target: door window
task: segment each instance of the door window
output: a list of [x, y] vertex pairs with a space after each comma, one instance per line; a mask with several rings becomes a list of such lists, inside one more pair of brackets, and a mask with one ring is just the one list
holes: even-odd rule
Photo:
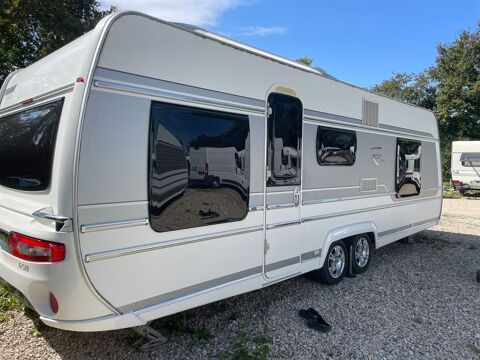
[[302, 106], [299, 99], [287, 95], [274, 93], [269, 96], [268, 101], [269, 110], [268, 123], [268, 147], [267, 156], [269, 169], [267, 182], [270, 186], [293, 185], [300, 185], [300, 177], [302, 125]]

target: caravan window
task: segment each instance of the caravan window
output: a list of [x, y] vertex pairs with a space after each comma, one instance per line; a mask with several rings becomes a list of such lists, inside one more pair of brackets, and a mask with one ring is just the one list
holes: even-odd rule
[[396, 191], [398, 196], [402, 197], [418, 195], [420, 193], [421, 185], [420, 163], [421, 159], [421, 142], [417, 141], [402, 139], [397, 139], [397, 152], [396, 175]]
[[461, 162], [463, 167], [480, 167], [480, 153], [476, 152], [477, 153], [474, 152], [470, 153], [462, 153], [460, 159]]
[[150, 220], [152, 228], [159, 232], [189, 228], [240, 220], [244, 219], [248, 212], [250, 150], [249, 141], [249, 120], [248, 116], [157, 102], [153, 102], [151, 111], [149, 196]]
[[275, 186], [300, 185], [300, 162], [302, 130], [302, 105], [299, 99], [283, 94], [273, 93], [269, 95], [268, 101], [270, 112], [268, 119], [268, 154], [267, 152], [269, 172], [267, 181], [269, 186]]
[[338, 165], [343, 166], [350, 166], [355, 163], [356, 149], [357, 143], [356, 138], [356, 134], [354, 131], [342, 130], [324, 127], [318, 127], [317, 134], [317, 144], [316, 148], [317, 152], [317, 160], [320, 166], [326, 166]]
[[0, 185], [14, 189], [25, 191], [37, 191], [46, 190], [50, 183], [53, 161], [54, 150], [58, 126], [63, 104], [63, 99], [62, 99], [0, 118]]

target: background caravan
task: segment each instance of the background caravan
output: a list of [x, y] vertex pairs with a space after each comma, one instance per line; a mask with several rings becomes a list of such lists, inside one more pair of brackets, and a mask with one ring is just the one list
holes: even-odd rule
[[480, 141], [452, 141], [451, 168], [451, 173], [452, 185], [462, 193], [469, 190], [480, 190]]
[[263, 287], [305, 273], [330, 285], [340, 282], [348, 266], [350, 245], [353, 271], [361, 273], [367, 269], [373, 250], [437, 224], [440, 215], [442, 194], [437, 123], [432, 113], [370, 92], [328, 77], [316, 70], [196, 28], [166, 22], [139, 13], [125, 12], [107, 16], [90, 32], [33, 65], [9, 75], [0, 92], [0, 277], [20, 290], [48, 325], [66, 330], [95, 331], [141, 326], [156, 318]]

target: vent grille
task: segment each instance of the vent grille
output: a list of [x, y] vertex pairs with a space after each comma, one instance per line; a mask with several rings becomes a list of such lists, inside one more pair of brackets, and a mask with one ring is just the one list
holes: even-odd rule
[[374, 127], [378, 127], [378, 123], [379, 105], [378, 103], [373, 102], [363, 99], [362, 106], [362, 124], [368, 126]]
[[377, 179], [375, 178], [371, 178], [369, 179], [361, 179], [360, 186], [360, 191], [363, 192], [376, 191], [377, 189]]

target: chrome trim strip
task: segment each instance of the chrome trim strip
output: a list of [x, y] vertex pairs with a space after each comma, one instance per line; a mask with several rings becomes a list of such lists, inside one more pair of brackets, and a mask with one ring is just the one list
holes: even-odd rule
[[261, 107], [216, 99], [202, 97], [183, 93], [173, 92], [162, 89], [154, 89], [141, 86], [123, 84], [98, 79], [94, 81], [94, 86], [101, 89], [118, 91], [140, 95], [170, 99], [174, 99], [210, 105], [214, 105], [228, 108], [239, 109], [262, 113], [262, 115], [265, 111], [264, 107]]
[[358, 131], [365, 131], [383, 133], [387, 133], [395, 135], [414, 136], [421, 137], [421, 138], [438, 140], [432, 134], [420, 131], [412, 130], [404, 128], [383, 124], [379, 124], [379, 127], [373, 127], [363, 126], [360, 119], [360, 123], [355, 122], [358, 119], [353, 119], [336, 115], [339, 118], [333, 118], [336, 116], [333, 114], [329, 114], [333, 116], [329, 116], [319, 117], [305, 114], [304, 119], [306, 121], [311, 121], [314, 125], [318, 125], [319, 122], [325, 123], [329, 123], [329, 126], [338, 125], [352, 126], [358, 129]]
[[277, 228], [294, 225], [297, 225], [301, 223], [301, 220], [293, 220], [295, 221], [290, 221], [278, 223], [274, 223], [274, 224], [267, 225], [267, 230], [271, 230], [272, 229]]
[[433, 138], [433, 135], [430, 133], [404, 128], [391, 125], [383, 124], [379, 123], [379, 128], [392, 131], [394, 132], [398, 132], [426, 137]]
[[84, 224], [80, 225], [80, 229], [81, 233], [86, 233], [100, 231], [137, 226], [145, 225], [149, 225], [149, 218], [140, 218], [138, 219], [132, 219], [117, 221], [106, 222], [89, 224]]
[[340, 115], [329, 113], [322, 112], [308, 109], [304, 109], [304, 114], [305, 118], [313, 120], [328, 121], [326, 122], [333, 121], [336, 123], [339, 122], [350, 124], [362, 125], [362, 120], [360, 119], [352, 118]]
[[295, 207], [295, 204], [293, 203], [290, 203], [286, 204], [277, 204], [267, 205], [267, 210], [281, 209], [284, 208], [291, 208]]
[[262, 266], [259, 266], [249, 269], [217, 278], [190, 286], [169, 292], [156, 296], [119, 307], [118, 309], [123, 313], [131, 311], [135, 311], [141, 313], [149, 311], [153, 308], [164, 306], [176, 302], [214, 290], [251, 278], [261, 275]]
[[321, 215], [304, 218], [300, 219], [303, 224], [305, 222], [321, 220], [331, 218], [343, 216], [356, 214], [366, 212], [380, 210], [393, 207], [404, 206], [417, 202], [425, 201], [429, 201], [443, 198], [440, 196], [431, 197], [427, 198], [413, 200], [406, 202], [402, 202], [391, 204], [381, 205], [383, 206], [377, 206], [349, 211], [345, 211], [326, 215]]
[[306, 261], [311, 260], [313, 259], [321, 256], [321, 249], [316, 249], [318, 250], [315, 250], [301, 254], [301, 261], [302, 263]]
[[437, 222], [441, 219], [439, 217], [435, 217], [435, 218], [428, 219], [423, 221], [404, 226], [399, 227], [391, 229], [378, 233], [378, 237], [383, 237], [395, 234], [396, 233], [401, 232], [405, 230], [411, 229], [424, 225]]
[[407, 225], [391, 229], [378, 233], [378, 236], [381, 237], [387, 236], [398, 232], [412, 228], [413, 224], [408, 224], [410, 225]]
[[227, 236], [234, 236], [259, 231], [263, 231], [263, 226], [257, 226], [248, 228], [240, 230], [219, 232], [211, 235], [202, 235], [194, 237], [188, 237], [167, 241], [154, 243], [107, 251], [88, 254], [85, 257], [85, 262], [87, 263], [130, 255], [151, 251], [159, 250], [159, 249], [182, 245], [211, 240]]
[[323, 203], [335, 202], [342, 201], [359, 199], [366, 198], [370, 198], [384, 196], [389, 196], [397, 194], [394, 192], [384, 192], [386, 193], [382, 193], [363, 195], [347, 197], [331, 198], [325, 199], [311, 200], [307, 200], [303, 201], [302, 205], [311, 205]]
[[288, 274], [284, 276], [273, 278], [270, 280], [262, 284], [262, 287], [269, 286], [283, 281], [297, 276], [303, 273], [300, 270], [293, 273], [289, 274]]
[[414, 227], [423, 225], [428, 224], [433, 222], [437, 222], [440, 221], [440, 217], [436, 217], [434, 218], [428, 219], [420, 222], [414, 223]]
[[46, 100], [55, 96], [64, 94], [73, 90], [75, 83], [73, 82], [68, 84], [67, 84], [58, 88], [46, 92], [33, 97], [33, 101], [28, 103], [28, 106], [21, 103], [16, 103], [4, 108], [4, 109], [0, 110], [0, 116], [6, 115], [11, 112], [13, 113], [17, 110], [26, 110], [32, 107], [38, 106], [38, 103]]
[[300, 258], [301, 257], [298, 256], [269, 264], [265, 264], [265, 273], [269, 272], [283, 268], [289, 266], [300, 263]]

